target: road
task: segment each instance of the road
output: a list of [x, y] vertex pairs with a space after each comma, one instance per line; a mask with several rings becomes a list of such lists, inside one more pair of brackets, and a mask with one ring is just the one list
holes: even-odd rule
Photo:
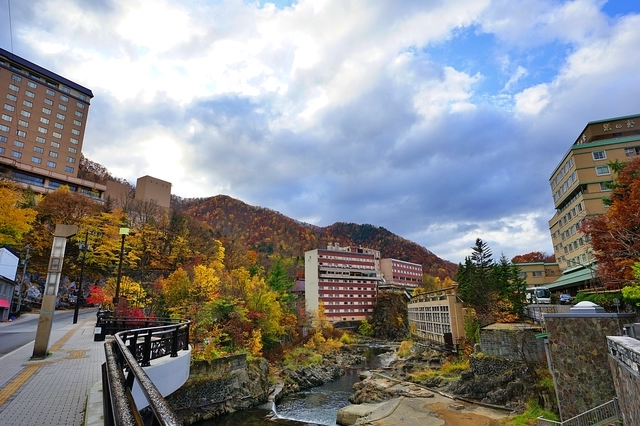
[[[36, 332], [39, 318], [39, 314], [24, 314], [13, 322], [0, 323], [0, 357], [5, 355], [22, 346], [35, 340]], [[54, 319], [52, 329], [73, 323], [74, 310], [62, 310], [54, 312]], [[97, 308], [86, 308], [79, 311], [78, 323], [88, 318], [96, 319]]]

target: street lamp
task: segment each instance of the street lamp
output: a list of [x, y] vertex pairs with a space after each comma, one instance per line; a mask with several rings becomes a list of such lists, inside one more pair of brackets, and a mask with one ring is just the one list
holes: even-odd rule
[[79, 311], [79, 307], [82, 297], [83, 299], [82, 286], [83, 274], [86, 257], [86, 252], [88, 248], [88, 239], [89, 231], [86, 231], [84, 244], [80, 244], [80, 249], [83, 253], [83, 255], [80, 274], [79, 283], [76, 287], [76, 301], [73, 320], [73, 324], [77, 323]]
[[120, 288], [121, 278], [122, 266], [124, 251], [125, 238], [129, 233], [129, 228], [120, 228], [119, 233], [121, 236], [121, 243], [120, 256], [117, 277], [115, 294], [114, 307], [118, 308], [119, 300]]

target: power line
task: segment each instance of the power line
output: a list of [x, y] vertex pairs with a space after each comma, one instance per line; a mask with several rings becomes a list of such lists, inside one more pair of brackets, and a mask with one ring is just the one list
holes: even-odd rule
[[9, 27], [10, 31], [10, 45], [11, 53], [14, 53], [13, 44], [12, 26], [11, 9], [11, 1], [9, 0], [7, 0], [8, 2]]

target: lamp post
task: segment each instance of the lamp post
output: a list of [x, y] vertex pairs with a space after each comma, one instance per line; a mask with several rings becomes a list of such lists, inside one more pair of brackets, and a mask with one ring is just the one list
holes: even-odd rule
[[114, 307], [117, 308], [119, 303], [119, 299], [121, 278], [122, 266], [124, 251], [125, 238], [129, 233], [129, 228], [120, 228], [119, 233], [121, 236], [121, 243], [120, 256], [117, 277], [115, 295], [114, 303]]
[[76, 287], [76, 302], [74, 311], [73, 324], [77, 323], [79, 311], [79, 307], [80, 303], [83, 298], [82, 287], [83, 273], [86, 257], [86, 252], [88, 248], [88, 239], [89, 231], [86, 231], [84, 244], [80, 244], [80, 248], [83, 252], [83, 255], [80, 274], [79, 283]]

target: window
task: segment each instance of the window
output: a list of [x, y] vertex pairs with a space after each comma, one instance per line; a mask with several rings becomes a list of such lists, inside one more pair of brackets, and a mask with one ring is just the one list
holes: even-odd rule
[[26, 137], [26, 132], [21, 130], [17, 130], [16, 132], [17, 136], [22, 137]]
[[45, 142], [47, 141], [43, 138], [39, 136], [36, 137], [36, 142], [43, 144], [47, 143]]
[[592, 154], [593, 160], [602, 160], [606, 159], [606, 155], [605, 151], [593, 151]]
[[33, 163], [40, 164], [42, 163], [42, 159], [41, 158], [36, 156], [32, 156], [32, 159], [31, 160]]
[[[68, 94], [72, 91], [67, 87], [62, 85], [60, 86], [60, 90]], [[66, 98], [66, 96], [61, 95], [61, 98], [64, 97]], [[68, 101], [68, 98], [67, 99]]]
[[8, 126], [2, 125], [0, 123], [0, 131], [9, 132], [10, 128]]
[[79, 102], [77, 102], [77, 107], [81, 109], [84, 109], [85, 107], [85, 105], [83, 103]]
[[18, 151], [13, 150], [11, 156], [15, 158], [20, 158], [22, 157], [22, 153]]
[[69, 173], [73, 173], [74, 172], [74, 168], [70, 166], [66, 166], [65, 168], [65, 172]]
[[46, 128], [40, 127], [38, 128], [38, 132], [45, 134], [47, 134], [48, 130]]
[[15, 107], [12, 105], [8, 104], [4, 104], [4, 109], [12, 112], [15, 111]]
[[2, 114], [2, 119], [6, 121], [10, 122], [12, 121], [12, 117], [6, 114]]
[[51, 89], [47, 89], [46, 91], [47, 95], [51, 96], [55, 96], [55, 92], [52, 90]]
[[87, 97], [83, 94], [78, 94], [78, 96], [81, 100], [86, 101], [87, 99]]
[[10, 84], [9, 87], [10, 90], [17, 92], [19, 92], [19, 87], [13, 84]]
[[53, 132], [52, 135], [55, 139], [56, 138], [60, 139], [62, 135], [60, 134], [62, 133], [57, 132]]
[[58, 122], [57, 121], [54, 125], [55, 127], [59, 129], [63, 129], [64, 128], [63, 124], [62, 124]]
[[27, 84], [30, 87], [35, 89], [36, 87], [37, 89], [37, 85], [36, 83], [32, 81], [28, 81]]
[[64, 102], [68, 102], [69, 98], [66, 96], [61, 94], [60, 96], [60, 100]]
[[49, 151], [49, 156], [53, 158], [58, 158], [58, 153], [55, 151]]
[[25, 91], [26, 96], [32, 98], [36, 97], [35, 96], [35, 93], [32, 92], [27, 90], [28, 91]]
[[58, 104], [58, 108], [62, 110], [62, 111], [66, 111], [67, 109], [68, 108], [64, 105], [60, 104]]
[[598, 176], [605, 175], [609, 175], [610, 173], [609, 166], [605, 165], [601, 166], [597, 166], [596, 169], [596, 173]]
[[54, 101], [53, 103], [53, 100], [46, 98], [45, 97], [44, 102], [45, 104], [49, 105], [53, 105]]
[[51, 115], [51, 110], [47, 108], [42, 108], [42, 112], [47, 115]]
[[23, 105], [29, 108], [31, 108], [33, 105], [33, 103], [29, 101], [25, 100], [23, 100]]
[[44, 117], [41, 117], [40, 120], [43, 124], [49, 124], [50, 122], [50, 120]]
[[6, 139], [8, 138], [4, 136], [0, 136], [0, 143], [6, 143], [8, 139]]
[[606, 182], [600, 182], [600, 191], [611, 191], [611, 188], [612, 182], [610, 181]]
[[14, 102], [17, 101], [17, 97], [14, 95], [8, 93], [6, 97], [9, 100]]
[[15, 140], [13, 145], [19, 148], [23, 148], [24, 146], [24, 142]]
[[34, 152], [41, 154], [44, 152], [43, 148], [41, 147], [36, 146], [35, 148], [34, 146]]
[[73, 144], [77, 145], [79, 143], [78, 139], [72, 138], [70, 138], [70, 142]]
[[47, 166], [53, 168], [55, 168], [57, 164], [55, 163], [57, 162], [51, 161], [47, 161]]
[[60, 148], [60, 144], [58, 142], [52, 141], [51, 144], [52, 147], [56, 148]]
[[77, 129], [72, 129], [72, 134], [76, 135], [80, 135], [80, 131]]
[[73, 123], [74, 125], [78, 126], [82, 126], [82, 123], [78, 120], [74, 120]]
[[68, 150], [71, 153], [75, 154], [77, 153], [77, 149], [73, 147], [69, 147]]
[[83, 117], [83, 113], [79, 111], [75, 111], [75, 115], [78, 117], [82, 118]]
[[0, 147], [0, 154], [4, 154], [5, 153], [5, 149], [4, 147]]
[[18, 125], [24, 127], [28, 127], [28, 122], [23, 120], [18, 120]]
[[19, 76], [15, 74], [12, 75], [12, 80], [18, 82], [18, 83], [22, 81], [22, 77]]
[[67, 162], [70, 163], [75, 163], [76, 159], [73, 157], [67, 157]]
[[56, 117], [59, 119], [64, 121], [66, 117], [64, 114], [58, 113], [57, 112]]
[[30, 117], [31, 115], [31, 113], [30, 112], [25, 110], [21, 110], [20, 114], [25, 117]]

